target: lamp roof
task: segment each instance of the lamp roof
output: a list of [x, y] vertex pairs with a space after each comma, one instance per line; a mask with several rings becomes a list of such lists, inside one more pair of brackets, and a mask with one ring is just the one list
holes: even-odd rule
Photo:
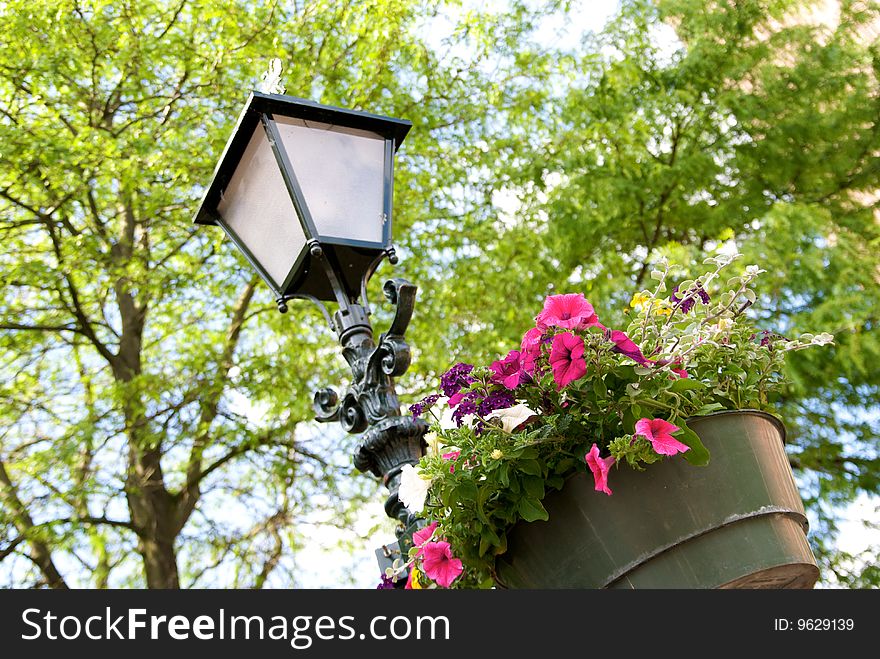
[[250, 94], [216, 167], [211, 181], [204, 195], [194, 219], [197, 224], [211, 225], [216, 224], [216, 211], [221, 194], [228, 184], [241, 159], [254, 131], [260, 123], [260, 115], [267, 114], [288, 117], [374, 132], [386, 139], [393, 139], [396, 151], [413, 125], [409, 121], [353, 110], [319, 104], [315, 102], [286, 95], [267, 94], [255, 91]]

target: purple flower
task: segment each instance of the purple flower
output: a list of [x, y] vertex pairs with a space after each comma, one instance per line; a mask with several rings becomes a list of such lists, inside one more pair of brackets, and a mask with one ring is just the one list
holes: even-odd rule
[[477, 400], [479, 397], [479, 393], [474, 391], [464, 393], [452, 414], [452, 418], [456, 423], [457, 427], [461, 427], [463, 421], [463, 417], [469, 415], [477, 413]]
[[790, 340], [777, 333], [767, 330], [763, 330], [751, 335], [750, 340], [754, 340], [760, 336], [760, 345], [763, 347], [767, 347], [777, 340], [787, 342]]
[[585, 460], [594, 477], [595, 486], [595, 490], [603, 492], [610, 496], [612, 492], [607, 483], [608, 474], [611, 466], [616, 462], [614, 457], [601, 458], [599, 452], [598, 446], [593, 442], [591, 449], [585, 456]]
[[460, 559], [453, 557], [450, 544], [445, 541], [427, 542], [423, 549], [423, 554], [422, 568], [425, 574], [443, 588], [449, 588], [451, 584], [463, 571], [463, 565]]
[[464, 363], [458, 363], [441, 376], [441, 390], [445, 396], [451, 397], [459, 393], [462, 388], [470, 385], [475, 379], [467, 375], [474, 369], [473, 365]]
[[534, 373], [536, 361], [541, 357], [541, 345], [553, 339], [549, 336], [545, 337], [543, 329], [536, 327], [527, 331], [523, 337], [521, 345], [520, 362], [523, 377], [520, 382], [525, 381], [525, 377]]
[[392, 578], [386, 575], [381, 575], [381, 581], [377, 587], [377, 589], [396, 589]]
[[439, 398], [441, 394], [433, 394], [428, 396], [421, 401], [410, 406], [409, 411], [414, 418], [417, 418], [423, 414], [426, 409], [430, 409], [436, 402]]
[[575, 328], [583, 329], [593, 325], [600, 325], [593, 307], [582, 294], [571, 294], [550, 295], [545, 298], [544, 307], [536, 318], [538, 328], [544, 328], [554, 326], [570, 329]]
[[696, 299], [694, 295], [698, 296], [703, 304], [709, 304], [710, 298], [708, 294], [699, 284], [690, 289], [684, 294], [684, 298], [679, 298], [677, 294], [679, 288], [677, 284], [671, 294], [670, 299], [674, 304], [679, 305], [683, 313], [687, 314], [694, 306]]
[[689, 450], [688, 446], [674, 438], [672, 434], [680, 430], [680, 428], [662, 419], [653, 419], [643, 418], [636, 422], [635, 429], [635, 435], [640, 435], [646, 438], [652, 445], [655, 452], [662, 455], [672, 455], [685, 452]]
[[489, 394], [479, 403], [477, 412], [480, 417], [485, 417], [492, 412], [499, 409], [505, 409], [511, 407], [515, 404], [515, 397], [510, 391], [497, 391]]

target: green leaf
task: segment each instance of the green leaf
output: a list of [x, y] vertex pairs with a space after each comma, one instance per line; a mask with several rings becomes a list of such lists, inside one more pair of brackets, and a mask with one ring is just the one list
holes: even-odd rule
[[499, 473], [499, 481], [503, 487], [508, 487], [510, 483], [509, 477], [510, 465], [509, 462], [504, 462], [501, 466]]
[[554, 475], [546, 479], [546, 486], [552, 489], [558, 490], [562, 488], [564, 484], [564, 480], [563, 476], [559, 475]]
[[536, 458], [538, 455], [538, 450], [531, 446], [513, 450], [509, 453], [510, 457], [515, 458], [519, 458], [527, 460]]
[[543, 498], [545, 493], [544, 483], [544, 479], [539, 476], [525, 476], [523, 479], [523, 487], [526, 494], [539, 500]]
[[707, 388], [703, 383], [698, 380], [687, 378], [681, 378], [673, 383], [668, 390], [677, 393], [689, 390], [699, 390]]
[[724, 405], [720, 403], [715, 402], [705, 405], [695, 412], [694, 416], [700, 416], [710, 414], [714, 412], [720, 411], [725, 409]]
[[524, 521], [531, 522], [539, 520], [545, 521], [549, 519], [549, 515], [539, 500], [529, 497], [524, 497], [519, 501], [518, 510]]
[[522, 460], [517, 463], [519, 471], [525, 474], [537, 476], [543, 476], [543, 470], [541, 464], [536, 460]]
[[727, 374], [732, 375], [740, 381], [744, 381], [746, 377], [746, 372], [742, 368], [735, 364], [727, 364], [724, 369]]
[[483, 556], [488, 552], [490, 548], [500, 544], [500, 538], [492, 528], [493, 527], [487, 525], [482, 527], [480, 534], [479, 556]]
[[479, 583], [478, 588], [481, 589], [491, 589], [496, 586], [494, 577], [490, 576]]
[[453, 494], [453, 500], [457, 499], [460, 500], [473, 500], [477, 499], [478, 493], [476, 484], [470, 480], [466, 480], [461, 482], [453, 488], [452, 492]]
[[690, 464], [697, 466], [706, 466], [709, 462], [709, 452], [704, 445], [696, 433], [688, 427], [684, 421], [674, 421], [675, 424], [679, 426], [680, 430], [672, 434], [676, 439], [688, 446], [690, 450], [686, 451], [683, 456]]
[[556, 470], [560, 472], [564, 473], [571, 469], [571, 468], [575, 466], [576, 462], [573, 458], [567, 457], [560, 460], [556, 465]]

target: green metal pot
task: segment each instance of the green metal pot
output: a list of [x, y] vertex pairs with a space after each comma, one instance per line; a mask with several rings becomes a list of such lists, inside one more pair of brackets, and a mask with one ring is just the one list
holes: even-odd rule
[[808, 524], [784, 449], [785, 427], [774, 416], [754, 410], [715, 413], [687, 421], [712, 454], [708, 467], [694, 467], [679, 457], [663, 459], [639, 473], [624, 465], [610, 473], [611, 496], [595, 491], [592, 475], [580, 473], [568, 479], [563, 489], [547, 496], [544, 501], [550, 521], [517, 524], [508, 536], [508, 551], [497, 559], [498, 585], [505, 588], [812, 588], [820, 574], [806, 538]]

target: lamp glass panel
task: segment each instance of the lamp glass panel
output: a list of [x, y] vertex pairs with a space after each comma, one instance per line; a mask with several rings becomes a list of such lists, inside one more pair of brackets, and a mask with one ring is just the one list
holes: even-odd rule
[[323, 237], [331, 237], [382, 244], [384, 219], [384, 171], [385, 141], [383, 137], [373, 132], [274, 115], [286, 151], [319, 234]]
[[258, 125], [229, 183], [225, 189], [217, 208], [224, 221], [280, 288], [306, 243], [306, 239], [277, 162], [262, 126]]

